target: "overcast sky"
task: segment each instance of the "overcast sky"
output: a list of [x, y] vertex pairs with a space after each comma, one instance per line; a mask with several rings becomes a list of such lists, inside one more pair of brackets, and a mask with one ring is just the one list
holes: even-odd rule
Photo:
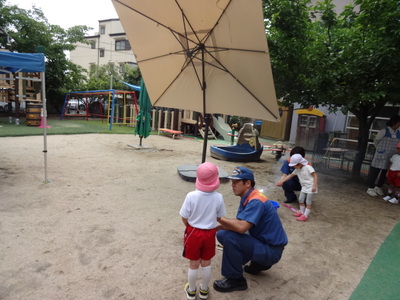
[[16, 5], [24, 9], [30, 9], [34, 5], [42, 10], [50, 24], [59, 25], [66, 29], [75, 25], [85, 25], [95, 28], [88, 34], [93, 34], [94, 32], [98, 32], [98, 20], [110, 19], [118, 17], [111, 0], [69, 0], [65, 1], [55, 0], [7, 0], [7, 5]]

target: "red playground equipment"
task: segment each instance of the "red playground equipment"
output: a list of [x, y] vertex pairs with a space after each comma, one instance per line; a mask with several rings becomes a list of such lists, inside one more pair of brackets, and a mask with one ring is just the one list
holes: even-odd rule
[[104, 119], [106, 118], [111, 130], [114, 123], [121, 125], [135, 126], [138, 113], [137, 97], [135, 91], [128, 91], [109, 89], [111, 90], [104, 90], [82, 91], [70, 92], [66, 94], [60, 118], [61, 121], [64, 117], [83, 117], [87, 120], [91, 117]]

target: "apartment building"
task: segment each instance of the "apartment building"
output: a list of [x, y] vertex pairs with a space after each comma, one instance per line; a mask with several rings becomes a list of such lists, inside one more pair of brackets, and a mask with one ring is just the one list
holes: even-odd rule
[[77, 46], [75, 50], [70, 52], [70, 60], [89, 71], [91, 66], [100, 66], [106, 64], [122, 65], [127, 63], [133, 67], [137, 67], [137, 63], [129, 42], [119, 19], [107, 19], [105, 20], [99, 20], [99, 30], [97, 34], [84, 37], [90, 44], [81, 43], [77, 43]]

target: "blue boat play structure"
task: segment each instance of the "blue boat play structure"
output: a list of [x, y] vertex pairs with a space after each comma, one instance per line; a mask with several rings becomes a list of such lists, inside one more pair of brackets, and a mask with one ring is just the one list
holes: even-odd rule
[[239, 132], [237, 145], [227, 146], [219, 146], [211, 145], [210, 148], [211, 156], [218, 159], [223, 160], [241, 162], [247, 162], [258, 161], [260, 157], [263, 152], [263, 146], [259, 142], [258, 137], [259, 133], [258, 132], [251, 123], [246, 123]]

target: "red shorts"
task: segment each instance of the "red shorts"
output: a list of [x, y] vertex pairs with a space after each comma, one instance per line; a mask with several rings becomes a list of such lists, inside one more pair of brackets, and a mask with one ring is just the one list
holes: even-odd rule
[[197, 260], [201, 259], [204, 260], [208, 260], [212, 259], [215, 255], [215, 251], [216, 244], [215, 240], [216, 234], [216, 229], [212, 229], [208, 230], [195, 228], [188, 225], [186, 228], [184, 235], [184, 245], [183, 256], [191, 260]]
[[387, 177], [387, 183], [391, 185], [393, 185], [397, 187], [400, 187], [400, 177], [396, 176], [400, 173], [400, 171], [395, 171], [389, 170]]

